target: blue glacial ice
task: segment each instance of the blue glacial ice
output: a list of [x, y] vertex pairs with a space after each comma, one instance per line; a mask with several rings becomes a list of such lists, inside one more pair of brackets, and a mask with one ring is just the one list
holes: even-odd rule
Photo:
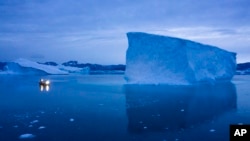
[[230, 81], [235, 73], [236, 67], [236, 53], [230, 52], [227, 51], [214, 46], [206, 45], [188, 40], [164, 36], [144, 33], [138, 32], [127, 32], [128, 42], [128, 48], [126, 54], [126, 65], [125, 78], [128, 83], [145, 84], [160, 84], [185, 85], [203, 82], [208, 82], [213, 83], [221, 80], [226, 81]]

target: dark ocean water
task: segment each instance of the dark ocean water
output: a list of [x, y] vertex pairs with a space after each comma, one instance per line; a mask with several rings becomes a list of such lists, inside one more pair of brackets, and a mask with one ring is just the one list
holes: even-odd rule
[[42, 77], [51, 80], [51, 85], [48, 90], [41, 91], [38, 82], [42, 76], [22, 76], [0, 75], [0, 141], [17, 141], [21, 140], [40, 141], [142, 141], [225, 141], [229, 140], [229, 124], [250, 124], [250, 76], [235, 76], [232, 83], [219, 83], [214, 85], [180, 86], [154, 85], [126, 85], [122, 75], [90, 75], [70, 76], [64, 75], [58, 76], [54, 75]]

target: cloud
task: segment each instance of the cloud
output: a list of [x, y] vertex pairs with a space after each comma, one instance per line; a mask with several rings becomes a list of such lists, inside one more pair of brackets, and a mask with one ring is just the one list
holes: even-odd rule
[[[86, 0], [82, 1], [76, 0], [35, 0], [21, 1], [15, 0], [13, 1], [0, 1], [0, 17], [1, 21], [0, 28], [0, 52], [5, 52], [12, 51], [14, 47], [19, 54], [29, 57], [38, 52], [46, 59], [58, 61], [61, 61], [73, 58], [80, 61], [112, 63], [125, 63], [125, 56], [127, 45], [126, 32], [133, 31], [138, 31], [166, 35], [184, 38], [208, 44], [219, 46], [225, 49], [238, 52], [240, 61], [248, 56], [241, 57], [242, 53], [250, 53], [247, 48], [249, 44], [250, 26], [247, 24], [250, 23], [249, 0], [232, 0], [222, 1], [208, 0], [204, 1], [184, 0], [180, 1], [166, 0], [136, 0], [132, 1], [122, 0], [111, 0], [107, 1], [95, 0]], [[13, 58], [14, 53], [10, 53], [1, 58]]]

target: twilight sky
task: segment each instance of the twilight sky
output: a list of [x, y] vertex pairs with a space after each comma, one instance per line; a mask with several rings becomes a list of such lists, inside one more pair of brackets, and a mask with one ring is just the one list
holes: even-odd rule
[[250, 61], [250, 0], [164, 0], [67, 0], [0, 0], [0, 61], [9, 61], [21, 58], [26, 58], [35, 61], [55, 61], [60, 63], [70, 60], [77, 60], [82, 63], [117, 64], [125, 64], [125, 58], [127, 46], [126, 32], [135, 31], [151, 33], [184, 38], [203, 43], [217, 46], [237, 53], [237, 62], [243, 62]]

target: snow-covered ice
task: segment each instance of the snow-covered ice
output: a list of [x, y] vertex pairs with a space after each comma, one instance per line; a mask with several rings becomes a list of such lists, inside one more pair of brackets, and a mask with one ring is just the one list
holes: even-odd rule
[[35, 136], [35, 135], [28, 133], [24, 134], [23, 134], [18, 137], [21, 139], [28, 139], [36, 137]]
[[230, 81], [235, 73], [236, 67], [236, 53], [229, 52], [214, 46], [206, 45], [191, 41], [182, 39], [164, 36], [150, 34], [138, 32], [127, 32], [128, 42], [129, 46], [126, 53], [126, 65], [125, 78], [129, 83], [150, 84], [157, 84], [162, 83], [166, 84], [183, 85], [196, 83], [203, 82], [214, 82], [219, 80], [223, 80]]
[[87, 74], [89, 73], [89, 69], [87, 68], [81, 68], [66, 66], [61, 65], [55, 66], [48, 65], [44, 64], [42, 64], [25, 59], [21, 58], [12, 62], [8, 62], [3, 71], [0, 71], [0, 74], [65, 74], [74, 73]]
[[21, 59], [18, 59], [14, 62], [16, 63], [23, 67], [29, 67], [43, 71], [49, 74], [69, 74], [65, 71], [63, 71], [54, 66], [47, 65], [36, 63], [38, 62], [34, 62], [26, 59], [19, 58]]

